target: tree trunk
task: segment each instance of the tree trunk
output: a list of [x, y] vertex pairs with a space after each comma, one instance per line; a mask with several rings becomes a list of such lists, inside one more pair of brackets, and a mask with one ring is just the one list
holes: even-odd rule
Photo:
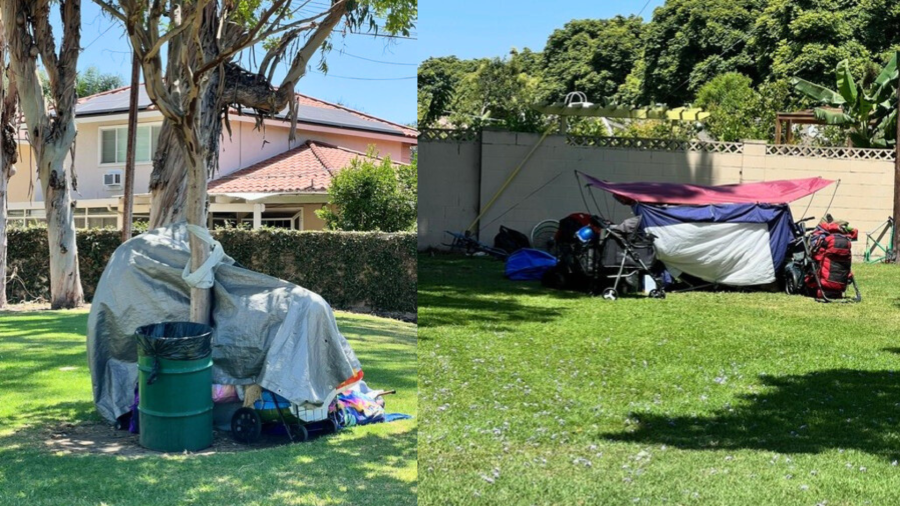
[[0, 157], [4, 158], [0, 163], [0, 309], [4, 308], [7, 304], [6, 287], [7, 265], [7, 203], [8, 173], [5, 168], [6, 164], [5, 156], [2, 153], [3, 149], [0, 149]]
[[186, 163], [182, 147], [176, 136], [171, 122], [165, 118], [162, 124], [158, 140], [158, 147], [153, 159], [153, 167], [149, 187], [151, 194], [151, 200], [149, 228], [158, 228], [184, 219], [185, 215], [186, 183]]
[[83, 304], [83, 294], [79, 269], [73, 211], [74, 203], [71, 198], [64, 168], [65, 155], [68, 151], [57, 146], [45, 145], [38, 162], [40, 179], [44, 196], [44, 205], [47, 219], [50, 254], [50, 281], [51, 309], [74, 308]]
[[[7, 69], [9, 79], [14, 81], [42, 185], [48, 230], [48, 239], [50, 262], [50, 300], [52, 309], [77, 307], [84, 301], [79, 272], [72, 202], [69, 192], [69, 185], [63, 165], [76, 137], [74, 113], [76, 103], [75, 86], [77, 63], [80, 47], [81, 12], [79, 0], [72, 0], [58, 3], [63, 30], [61, 43], [57, 46], [52, 31], [50, 19], [51, 4], [49, 0], [1, 0], [0, 5], [3, 19], [10, 21], [5, 24], [10, 62]], [[37, 75], [38, 55], [50, 82], [50, 103], [54, 113], [49, 114]]]
[[[16, 160], [10, 160], [6, 154], [12, 147], [12, 153], [15, 157], [15, 144], [10, 146], [6, 135], [7, 105], [8, 81], [0, 76], [0, 117], [0, 156], [0, 308], [4, 308], [7, 304], [6, 287], [7, 265], [7, 225], [8, 215], [7, 206], [8, 184], [12, 163]], [[0, 68], [6, 68], [6, 56], [7, 50], [5, 32], [2, 21], [2, 13], [0, 13]]]

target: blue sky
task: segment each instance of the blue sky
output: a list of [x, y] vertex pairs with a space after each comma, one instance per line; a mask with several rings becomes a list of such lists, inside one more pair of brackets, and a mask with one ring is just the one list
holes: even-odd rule
[[642, 18], [649, 20], [654, 9], [662, 5], [665, 0], [568, 0], [564, 1], [536, 0], [509, 1], [505, 0], [463, 0], [449, 1], [425, 0], [420, 3], [419, 39], [413, 50], [416, 60], [420, 62], [428, 57], [455, 55], [463, 59], [483, 57], [506, 56], [511, 48], [521, 49], [525, 47], [538, 51], [542, 49], [550, 33], [572, 19], [599, 19], [612, 17], [618, 14], [624, 15], [637, 14], [644, 8]]
[[[329, 76], [321, 75], [314, 70], [302, 79], [296, 88], [298, 92], [332, 102], [337, 102], [395, 122], [408, 123], [416, 119], [416, 87], [415, 80], [417, 60], [415, 49], [417, 40], [398, 40], [389, 42], [385, 39], [362, 35], [342, 36], [333, 37], [334, 50], [328, 55]], [[130, 47], [122, 26], [100, 12], [100, 8], [90, 0], [82, 0], [82, 53], [79, 58], [78, 67], [82, 71], [91, 66], [97, 66], [101, 72], [119, 74], [127, 84], [130, 74]], [[409, 79], [380, 81], [347, 79], [338, 76], [361, 78], [413, 78]], [[276, 81], [287, 71], [283, 63], [276, 73]], [[409, 64], [403, 65], [371, 62], [356, 57], [385, 62]], [[57, 22], [54, 31], [59, 39], [61, 32]], [[418, 35], [419, 28], [412, 30]]]

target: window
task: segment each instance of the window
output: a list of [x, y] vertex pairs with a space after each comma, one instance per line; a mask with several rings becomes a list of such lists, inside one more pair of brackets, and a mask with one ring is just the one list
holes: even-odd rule
[[76, 228], [80, 229], [89, 228], [117, 228], [118, 223], [117, 218], [117, 212], [104, 207], [100, 208], [79, 208], [75, 209], [73, 215]]
[[[101, 136], [101, 164], [124, 164], [126, 159], [127, 139], [128, 127], [116, 127], [114, 128], [101, 128], [100, 132]], [[161, 125], [138, 125], [135, 146], [135, 162], [140, 163], [146, 163], [151, 161], [156, 149]]]
[[18, 210], [10, 209], [8, 212], [8, 223], [11, 228], [19, 228], [29, 226], [35, 226], [45, 221], [44, 218], [45, 214], [43, 209], [24, 209]]

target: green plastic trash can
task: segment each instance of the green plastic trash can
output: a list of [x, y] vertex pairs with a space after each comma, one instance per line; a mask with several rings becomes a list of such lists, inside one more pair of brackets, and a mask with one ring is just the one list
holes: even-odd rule
[[166, 322], [139, 327], [135, 333], [138, 344], [140, 445], [154, 451], [169, 452], [197, 451], [211, 446], [213, 437], [213, 419], [211, 343], [212, 329], [206, 325], [189, 322]]

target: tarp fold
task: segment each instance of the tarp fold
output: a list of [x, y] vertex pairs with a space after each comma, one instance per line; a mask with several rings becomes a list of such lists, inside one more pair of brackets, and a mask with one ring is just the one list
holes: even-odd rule
[[[259, 384], [298, 405], [313, 408], [320, 407], [333, 399], [337, 388], [352, 378], [361, 379], [361, 366], [349, 344], [339, 331], [331, 308], [320, 296], [294, 284], [239, 267], [226, 255], [215, 269], [213, 292], [213, 382], [219, 384]], [[114, 252], [98, 284], [88, 321], [87, 349], [95, 403], [100, 414], [110, 423], [131, 409], [137, 377], [137, 344], [133, 333], [139, 326], [166, 321], [189, 321], [190, 290], [181, 273], [190, 258], [187, 231], [182, 223], [150, 231], [126, 242]]]

